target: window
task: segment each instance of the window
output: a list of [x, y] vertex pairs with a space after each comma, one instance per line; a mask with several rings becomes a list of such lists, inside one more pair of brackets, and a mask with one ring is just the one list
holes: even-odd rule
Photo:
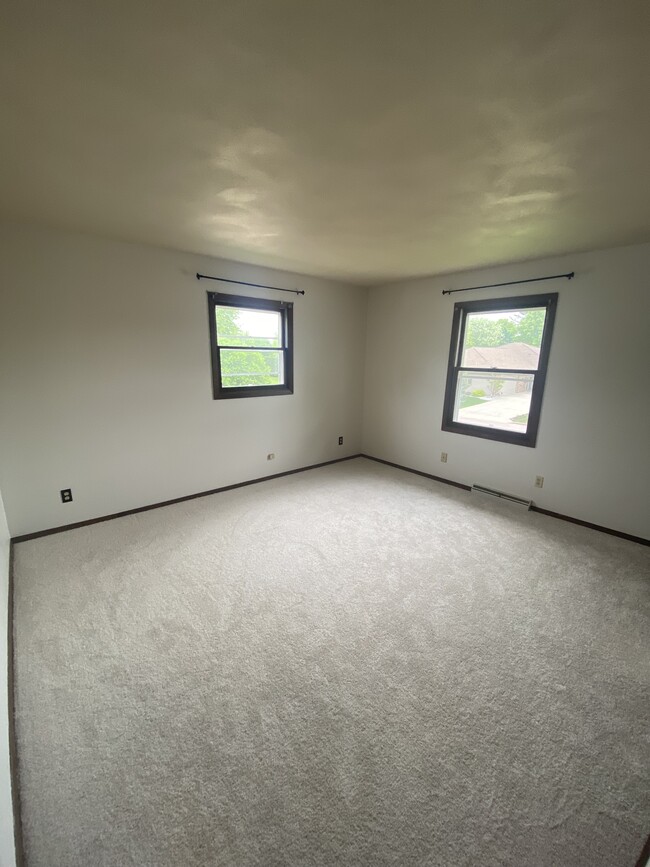
[[455, 303], [442, 427], [443, 430], [533, 447], [536, 441], [558, 293], [483, 301]]
[[293, 366], [292, 303], [220, 293], [208, 293], [213, 385], [214, 399], [293, 394]]

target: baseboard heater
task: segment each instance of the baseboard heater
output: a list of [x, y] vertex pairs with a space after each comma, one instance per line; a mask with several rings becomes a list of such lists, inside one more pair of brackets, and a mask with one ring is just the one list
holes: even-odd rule
[[527, 500], [510, 494], [474, 484], [471, 488], [472, 493], [477, 493], [495, 497], [518, 505], [525, 506], [529, 511], [532, 505], [532, 500]]

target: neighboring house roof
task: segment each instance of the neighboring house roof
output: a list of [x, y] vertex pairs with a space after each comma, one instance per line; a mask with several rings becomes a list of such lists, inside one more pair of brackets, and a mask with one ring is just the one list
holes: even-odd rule
[[515, 342], [496, 347], [472, 347], [465, 350], [463, 361], [463, 366], [485, 368], [500, 368], [537, 369], [539, 356], [539, 347], [535, 347], [519, 342]]

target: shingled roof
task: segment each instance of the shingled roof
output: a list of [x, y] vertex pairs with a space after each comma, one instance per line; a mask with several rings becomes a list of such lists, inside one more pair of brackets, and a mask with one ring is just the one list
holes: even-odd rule
[[539, 358], [539, 347], [534, 347], [521, 342], [516, 342], [496, 347], [473, 347], [465, 349], [462, 366], [484, 368], [494, 368], [537, 369]]

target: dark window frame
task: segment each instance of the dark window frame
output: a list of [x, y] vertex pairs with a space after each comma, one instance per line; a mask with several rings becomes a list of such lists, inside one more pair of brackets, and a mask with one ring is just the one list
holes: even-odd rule
[[[457, 302], [454, 307], [443, 413], [442, 430], [506, 443], [532, 447], [536, 445], [558, 298], [558, 293], [541, 294], [475, 301]], [[546, 314], [540, 350], [538, 367], [536, 371], [510, 368], [481, 368], [462, 366], [461, 361], [468, 313], [481, 312], [498, 312], [523, 309], [546, 307]], [[485, 427], [454, 421], [453, 414], [458, 377], [461, 372], [483, 371], [488, 370], [505, 373], [534, 375], [527, 429], [525, 433]]]
[[[207, 292], [208, 302], [210, 337], [213, 395], [213, 399], [226, 399], [284, 395], [293, 394], [293, 303], [289, 302], [223, 293]], [[241, 386], [230, 387], [222, 385], [220, 348], [238, 348], [236, 347], [220, 347], [217, 339], [216, 306], [224, 306], [277, 312], [281, 313], [282, 329], [282, 346], [277, 349], [283, 353], [284, 385]], [[242, 348], [254, 350], [269, 350], [268, 346]]]

